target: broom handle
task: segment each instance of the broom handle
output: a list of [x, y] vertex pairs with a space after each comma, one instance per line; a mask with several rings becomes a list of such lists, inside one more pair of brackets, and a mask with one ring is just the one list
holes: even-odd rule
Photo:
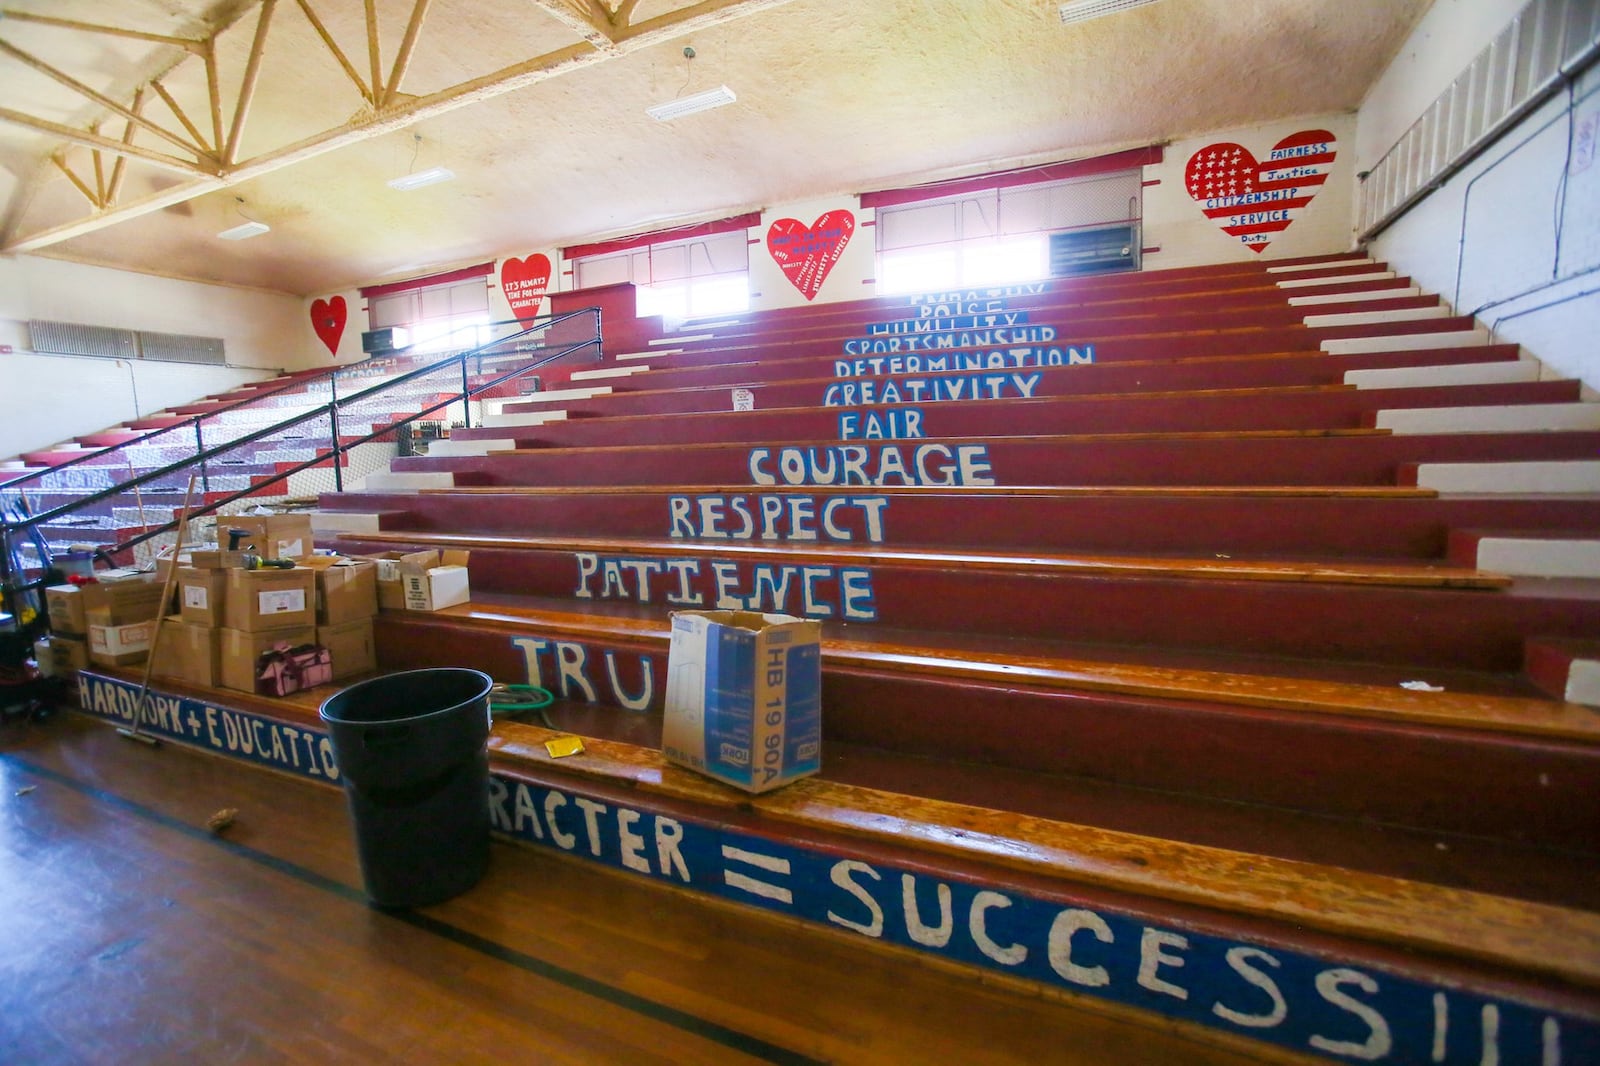
[[175, 582], [179, 553], [185, 538], [193, 492], [196, 484], [197, 476], [191, 473], [176, 530], [176, 547], [167, 574], [164, 579], [158, 613], [137, 701], [131, 735], [137, 736], [139, 732], [145, 703], [148, 697], [150, 685], [171, 592]]

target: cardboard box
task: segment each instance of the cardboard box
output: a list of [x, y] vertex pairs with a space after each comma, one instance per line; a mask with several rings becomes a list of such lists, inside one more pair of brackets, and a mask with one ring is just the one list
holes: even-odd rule
[[468, 569], [470, 553], [461, 550], [411, 552], [388, 552], [369, 557], [377, 565], [378, 605], [383, 610], [435, 611], [470, 600]]
[[371, 618], [336, 625], [320, 625], [316, 627], [316, 643], [328, 648], [332, 657], [333, 681], [377, 670], [373, 622]]
[[385, 552], [365, 557], [375, 564], [378, 604], [381, 610], [406, 610], [404, 585], [401, 574], [401, 564], [406, 563], [424, 568], [430, 565], [437, 565], [438, 554], [435, 550], [408, 553], [395, 551]]
[[820, 770], [821, 711], [820, 623], [783, 615], [733, 611], [673, 612], [662, 748], [667, 759], [752, 793], [767, 791]]
[[147, 657], [157, 620], [153, 618], [145, 621], [122, 625], [103, 625], [91, 623], [89, 627], [89, 662], [100, 665], [132, 665], [144, 662]]
[[87, 634], [86, 603], [82, 586], [70, 585], [48, 586], [45, 591], [47, 607], [52, 633], [83, 636]]
[[[369, 560], [344, 559], [316, 571], [316, 621], [319, 626], [335, 626], [371, 619], [378, 611], [377, 565]], [[335, 666], [336, 672], [338, 668], [336, 656]]]
[[163, 613], [162, 596], [164, 585], [146, 574], [138, 578], [94, 583], [81, 587], [87, 626], [115, 627], [153, 620]]
[[224, 605], [227, 583], [227, 572], [223, 570], [189, 567], [180, 567], [177, 572], [175, 601], [183, 622], [196, 625], [219, 627], [223, 624]]
[[223, 625], [229, 629], [251, 632], [315, 625], [315, 573], [309, 568], [297, 567], [292, 569], [226, 570], [226, 589], [223, 599]]
[[223, 549], [210, 548], [208, 549], [196, 549], [189, 553], [190, 566], [201, 569], [221, 569], [242, 568], [245, 564], [245, 558], [249, 553], [242, 551], [230, 551]]
[[169, 616], [163, 623], [152, 666], [153, 674], [203, 686], [216, 686], [219, 677], [220, 630], [207, 625], [183, 621], [181, 617]]
[[316, 642], [316, 632], [313, 626], [306, 626], [259, 632], [248, 632], [227, 628], [217, 631], [219, 644], [219, 682], [222, 687], [255, 694], [260, 657], [280, 644], [296, 647]]
[[219, 546], [225, 548], [229, 541], [229, 531], [235, 529], [244, 530], [246, 535], [240, 542], [240, 548], [266, 558], [290, 559], [311, 554], [314, 548], [310, 513], [219, 517], [217, 521], [217, 539]]
[[412, 611], [433, 611], [468, 602], [470, 598], [468, 562], [469, 552], [457, 550], [448, 550], [440, 553], [435, 565], [421, 566], [405, 562], [400, 563], [400, 571], [405, 597], [405, 609]]
[[57, 634], [50, 638], [49, 650], [52, 664], [52, 676], [63, 678], [72, 678], [81, 670], [89, 667], [89, 650], [86, 638], [70, 637]]

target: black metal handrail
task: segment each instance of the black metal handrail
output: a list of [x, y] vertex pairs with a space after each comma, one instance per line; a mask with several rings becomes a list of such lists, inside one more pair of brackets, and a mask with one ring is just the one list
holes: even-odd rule
[[[6, 610], [12, 613], [16, 595], [41, 588], [44, 578], [18, 583], [11, 567], [11, 546], [16, 532], [40, 528], [100, 502], [218, 459], [225, 454], [323, 418], [329, 420], [329, 447], [239, 491], [204, 501], [190, 510], [191, 518], [207, 515], [332, 458], [336, 491], [342, 491], [342, 455], [459, 402], [466, 413], [471, 399], [568, 356], [592, 348], [597, 360], [603, 355], [600, 308], [587, 308], [536, 319], [490, 323], [491, 327], [514, 324], [524, 327], [509, 335], [441, 359], [343, 397], [337, 395], [337, 374], [350, 367], [336, 368], [327, 375], [306, 376], [264, 395], [277, 395], [294, 388], [314, 387], [327, 377], [333, 393], [327, 403], [209, 447], [197, 448], [195, 454], [17, 521], [0, 515], [0, 589]], [[338, 429], [340, 412], [458, 365], [461, 370], [461, 386], [428, 406], [352, 439], [344, 439]], [[476, 358], [480, 374], [484, 360], [535, 334], [587, 316], [593, 319], [592, 335], [569, 343], [510, 350], [540, 355], [475, 386], [471, 383], [470, 362]], [[17, 489], [18, 483], [135, 445], [226, 410], [236, 411], [263, 395], [198, 416], [42, 471], [0, 484], [0, 492]], [[121, 554], [177, 528], [175, 519], [101, 551], [104, 556]]]

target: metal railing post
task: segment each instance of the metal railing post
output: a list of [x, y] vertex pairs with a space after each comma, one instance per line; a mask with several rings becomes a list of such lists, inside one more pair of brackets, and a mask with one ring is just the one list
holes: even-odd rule
[[197, 417], [194, 424], [196, 443], [196, 454], [200, 459], [200, 470], [203, 493], [209, 493], [210, 489], [209, 482], [209, 466], [208, 461], [205, 457], [206, 451], [203, 439], [202, 426], [203, 418]]
[[12, 616], [14, 625], [21, 630], [21, 622], [13, 600], [12, 579], [12, 565], [11, 540], [12, 528], [9, 521], [0, 522], [0, 610]]
[[463, 353], [461, 357], [462, 381], [463, 428], [471, 429], [469, 400], [470, 392], [470, 386], [467, 361], [467, 353]]
[[335, 488], [337, 493], [343, 493], [342, 464], [343, 450], [340, 434], [338, 410], [337, 402], [329, 404], [330, 425]]

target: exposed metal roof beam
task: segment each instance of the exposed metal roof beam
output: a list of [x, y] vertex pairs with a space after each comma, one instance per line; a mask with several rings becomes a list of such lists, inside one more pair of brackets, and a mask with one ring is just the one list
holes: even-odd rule
[[[572, 45], [422, 97], [408, 98], [401, 104], [247, 160], [219, 172], [107, 210], [95, 216], [51, 228], [13, 240], [3, 250], [9, 254], [34, 251], [178, 204], [224, 187], [239, 184], [348, 146], [409, 127], [424, 120], [513, 92], [567, 72], [669, 41], [683, 34], [728, 22], [753, 12], [778, 7], [790, 0], [708, 0], [702, 3], [648, 21], [627, 31], [614, 50], [598, 51], [588, 43]], [[118, 142], [99, 137], [96, 146], [145, 158], [153, 154], [130, 150]], [[53, 129], [67, 139], [82, 139], [89, 135], [63, 127]], [[15, 116], [0, 110], [0, 119]], [[35, 126], [38, 121], [17, 116]]]

